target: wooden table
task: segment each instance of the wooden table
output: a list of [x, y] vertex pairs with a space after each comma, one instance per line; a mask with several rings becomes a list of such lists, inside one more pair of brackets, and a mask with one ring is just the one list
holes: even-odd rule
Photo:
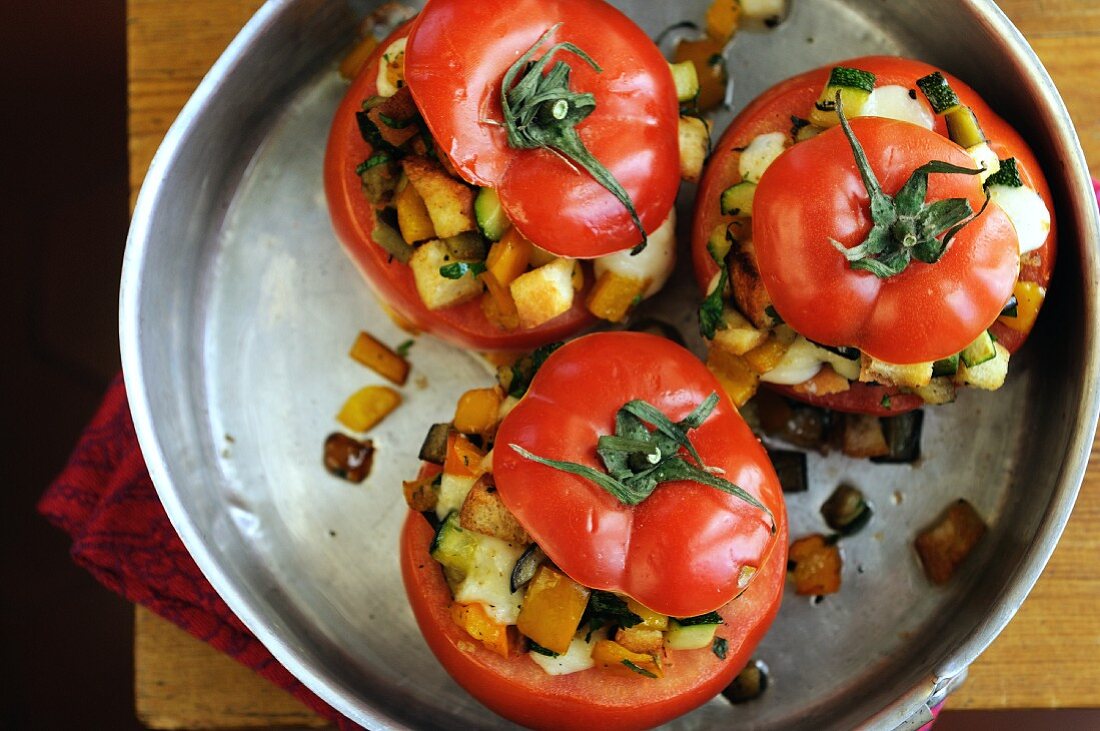
[[[952, 698], [952, 709], [985, 709], [1100, 707], [1100, 460], [1095, 448], [1080, 498], [1060, 544], [1040, 581], [1008, 628], [971, 668], [969, 681]], [[287, 694], [148, 611], [137, 608], [135, 631], [135, 686], [137, 714], [151, 728], [221, 728], [321, 726], [325, 723]], [[135, 194], [161, 138], [206, 71], [262, 0], [128, 0], [128, 22], [131, 184]], [[1100, 4], [1092, 0], [1000, 0], [1000, 5], [1026, 35], [1058, 84], [1076, 124], [1093, 174], [1100, 175]]]

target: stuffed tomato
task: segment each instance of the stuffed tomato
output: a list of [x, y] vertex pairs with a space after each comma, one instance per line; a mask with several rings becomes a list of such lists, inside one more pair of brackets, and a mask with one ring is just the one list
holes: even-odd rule
[[1021, 136], [963, 82], [927, 64], [902, 58], [866, 57], [811, 71], [776, 85], [748, 106], [723, 135], [703, 177], [693, 223], [692, 255], [696, 279], [707, 295], [700, 312], [701, 329], [710, 349], [709, 363], [738, 404], [750, 397], [761, 382], [787, 395], [841, 411], [886, 414], [954, 400], [957, 386], [997, 389], [1005, 382], [1009, 357], [1027, 338], [1046, 293], [1055, 259], [1056, 235], [1050, 191], [1036, 158]]
[[630, 19], [600, 0], [430, 0], [418, 16], [381, 42], [352, 83], [334, 118], [325, 160], [325, 191], [337, 236], [398, 322], [480, 350], [519, 350], [560, 339], [602, 319], [616, 321], [665, 283], [675, 263], [674, 204], [681, 175], [698, 178], [709, 139], [706, 125], [679, 114], [679, 97], [695, 93], [676, 80], [654, 43]]
[[458, 683], [495, 713], [535, 729], [631, 729], [655, 726], [691, 710], [718, 694], [741, 670], [778, 611], [786, 569], [786, 519], [780, 486], [764, 451], [706, 367], [683, 348], [653, 335], [620, 332], [588, 335], [554, 350], [544, 349], [501, 371], [500, 385], [463, 394], [452, 422], [433, 426], [420, 453], [426, 464], [418, 479], [404, 484], [410, 511], [402, 534], [401, 559], [404, 581], [416, 619], [432, 651]]

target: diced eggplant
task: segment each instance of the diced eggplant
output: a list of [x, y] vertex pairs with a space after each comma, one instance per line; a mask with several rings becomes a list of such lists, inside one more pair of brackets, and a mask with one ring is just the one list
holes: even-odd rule
[[865, 499], [861, 491], [851, 485], [841, 484], [823, 504], [820, 511], [827, 525], [842, 536], [850, 536], [860, 531], [869, 521], [872, 515], [872, 509]]
[[766, 691], [768, 684], [768, 672], [765, 664], [755, 659], [750, 661], [735, 678], [732, 683], [720, 693], [733, 704], [741, 704], [758, 698]]
[[767, 452], [779, 479], [780, 484], [784, 493], [799, 493], [808, 491], [807, 464], [806, 453], [792, 450], [774, 449], [768, 448]]
[[418, 455], [420, 460], [439, 465], [444, 465], [446, 458], [448, 437], [452, 426], [448, 423], [438, 423], [431, 426], [423, 442]]
[[546, 555], [537, 544], [531, 543], [517, 561], [514, 566], [510, 580], [510, 587], [512, 592], [516, 592], [534, 577], [537, 569], [546, 560]]
[[912, 463], [920, 458], [920, 444], [923, 422], [923, 410], [914, 410], [891, 417], [880, 417], [883, 431], [889, 450], [887, 454], [871, 458], [874, 463]]

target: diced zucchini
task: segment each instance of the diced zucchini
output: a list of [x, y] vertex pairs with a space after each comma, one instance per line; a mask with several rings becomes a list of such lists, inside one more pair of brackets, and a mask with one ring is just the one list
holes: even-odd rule
[[408, 244], [396, 228], [385, 221], [382, 216], [389, 211], [381, 211], [376, 214], [372, 231], [372, 240], [396, 261], [407, 265], [415, 253], [415, 248]]
[[976, 116], [970, 107], [963, 105], [958, 105], [943, 114], [947, 126], [949, 138], [961, 146], [968, 149], [986, 143], [987, 139]]
[[480, 230], [483, 236], [490, 241], [495, 242], [500, 240], [509, 225], [509, 221], [500, 202], [497, 192], [491, 188], [480, 188], [475, 198], [474, 207], [476, 219]]
[[935, 361], [933, 364], [932, 374], [933, 378], [944, 376], [952, 376], [958, 371], [959, 357], [958, 353], [947, 358]]
[[918, 409], [894, 416], [880, 418], [884, 435], [890, 450], [887, 454], [872, 458], [872, 462], [883, 463], [911, 463], [920, 458], [920, 444], [923, 422], [923, 411]]
[[829, 79], [808, 119], [816, 126], [828, 128], [840, 124], [836, 111], [836, 94], [840, 94], [846, 116], [855, 117], [859, 115], [875, 86], [875, 75], [871, 72], [845, 67], [836, 67], [831, 71]]
[[678, 619], [670, 619], [669, 629], [665, 635], [665, 644], [672, 650], [691, 650], [709, 647], [712, 642], [720, 623], [696, 624], [682, 624]]
[[707, 243], [707, 248], [708, 252], [712, 258], [719, 267], [724, 266], [726, 258], [732, 246], [732, 243], [728, 234], [729, 227], [725, 224], [718, 224], [712, 231]]
[[1010, 157], [999, 161], [999, 170], [987, 178], [985, 182], [987, 187], [991, 187], [995, 185], [1010, 187], [1022, 187], [1023, 183], [1021, 179], [1016, 158]]
[[999, 343], [993, 343], [996, 352], [994, 357], [973, 367], [961, 365], [958, 373], [955, 377], [955, 382], [961, 384], [985, 390], [995, 390], [1001, 387], [1006, 380], [1010, 355], [1008, 350]]
[[971, 368], [992, 359], [996, 356], [995, 344], [989, 331], [983, 331], [975, 340], [960, 353], [960, 358], [967, 368]]
[[958, 97], [941, 72], [937, 71], [917, 80], [917, 85], [924, 94], [936, 114], [942, 114], [960, 103]]
[[748, 181], [742, 181], [726, 189], [720, 197], [722, 215], [743, 216], [752, 216], [753, 206], [753, 200], [756, 188], [756, 183]]
[[432, 558], [444, 566], [455, 570], [463, 574], [467, 573], [472, 566], [480, 537], [475, 533], [465, 530], [460, 525], [457, 511], [451, 511], [443, 521], [435, 535], [430, 547], [430, 554]]
[[485, 261], [487, 249], [484, 239], [474, 231], [462, 233], [442, 240], [452, 260], [463, 262]]
[[675, 85], [678, 101], [683, 102], [689, 102], [695, 99], [699, 92], [700, 86], [697, 72], [694, 65], [691, 61], [684, 61], [669, 64]]
[[754, 182], [759, 181], [766, 170], [777, 157], [785, 151], [790, 141], [788, 135], [782, 132], [772, 132], [758, 135], [741, 151], [738, 164], [738, 168], [742, 179]]
[[829, 527], [843, 536], [853, 535], [861, 530], [869, 521], [872, 515], [872, 509], [859, 489], [847, 484], [840, 484], [821, 507], [820, 512], [826, 523]]

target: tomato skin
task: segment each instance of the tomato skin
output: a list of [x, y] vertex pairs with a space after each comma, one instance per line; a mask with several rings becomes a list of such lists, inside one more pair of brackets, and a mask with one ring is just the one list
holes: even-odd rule
[[786, 574], [787, 527], [784, 521], [776, 538], [776, 547], [743, 595], [720, 611], [725, 621], [717, 633], [729, 641], [727, 658], [721, 661], [709, 650], [679, 651], [660, 680], [615, 677], [594, 669], [563, 676], [550, 676], [527, 657], [502, 658], [465, 634], [453, 621], [449, 611], [451, 595], [438, 564], [428, 554], [434, 531], [421, 515], [409, 512], [401, 534], [400, 556], [403, 579], [412, 609], [427, 644], [450, 675], [475, 698], [498, 714], [533, 729], [628, 731], [656, 726], [691, 711], [720, 692], [748, 661], [778, 611]]
[[462, 176], [475, 185], [497, 188], [504, 209], [515, 226], [536, 245], [561, 256], [591, 258], [631, 248], [641, 237], [622, 203], [584, 171], [580, 173], [548, 150], [517, 150], [509, 147], [501, 122], [500, 86], [505, 71], [553, 25], [563, 23], [550, 40], [574, 42], [603, 68], [599, 73], [575, 55], [560, 51], [554, 58], [572, 66], [571, 89], [596, 95], [596, 110], [576, 128], [587, 148], [628, 191], [646, 232], [652, 232], [665, 220], [674, 203], [679, 184], [678, 103], [669, 67], [652, 40], [624, 14], [601, 0], [430, 0], [414, 22], [406, 52], [406, 80], [431, 131]]
[[738, 593], [741, 566], [759, 567], [767, 555], [778, 550], [767, 514], [741, 499], [691, 481], [660, 484], [651, 496], [636, 506], [625, 505], [590, 481], [525, 459], [508, 446], [514, 443], [540, 457], [581, 463], [604, 470], [595, 449], [599, 435], [614, 433], [615, 415], [627, 401], [643, 398], [677, 422], [714, 392], [721, 400], [707, 421], [688, 435], [706, 465], [723, 469], [723, 477], [748, 491], [771, 509], [778, 523], [785, 521], [781, 488], [765, 452], [708, 370], [691, 353], [667, 340], [644, 333], [595, 333], [566, 344], [552, 355], [536, 375], [526, 395], [499, 425], [494, 453], [494, 476], [500, 497], [545, 552], [565, 573], [586, 586], [628, 594], [649, 608], [671, 616], [695, 616], [720, 607]]
[[[999, 207], [992, 205], [957, 234], [941, 259], [933, 265], [915, 261], [902, 273], [885, 280], [867, 272], [855, 271], [830, 241], [835, 239], [850, 249], [864, 240], [871, 227], [869, 198], [842, 130], [838, 126], [789, 149], [768, 168], [757, 186], [753, 220], [753, 238], [762, 278], [776, 309], [787, 324], [811, 340], [829, 345], [852, 345], [878, 359], [892, 363], [929, 362], [958, 353], [993, 322], [1012, 293], [1019, 267], [1018, 243], [1010, 220]], [[864, 148], [884, 192], [894, 195], [917, 167], [934, 159], [964, 167], [974, 165], [968, 154], [952, 141], [910, 123], [866, 116], [851, 120], [851, 129]], [[928, 181], [928, 199], [966, 198], [975, 212], [985, 201], [977, 176], [932, 174]]]
[[596, 320], [583, 305], [587, 288], [576, 294], [572, 309], [541, 326], [527, 330], [504, 331], [485, 318], [479, 299], [436, 311], [428, 310], [417, 292], [411, 269], [397, 261], [373, 241], [374, 208], [362, 192], [361, 180], [355, 173], [355, 165], [369, 157], [371, 148], [360, 136], [355, 116], [363, 101], [377, 93], [376, 76], [382, 54], [392, 42], [407, 34], [412, 24], [406, 23], [383, 41], [365, 63], [336, 111], [324, 161], [324, 184], [333, 226], [338, 238], [375, 293], [395, 316], [413, 329], [431, 333], [463, 347], [488, 351], [532, 349], [545, 343], [563, 339], [594, 324]]
[[[700, 288], [704, 291], [718, 269], [705, 247], [713, 227], [728, 219], [721, 216], [718, 200], [724, 189], [740, 180], [738, 169], [739, 154], [735, 148], [742, 148], [760, 133], [789, 130], [792, 115], [804, 117], [817, 99], [833, 65], [853, 66], [875, 72], [879, 85], [899, 84], [914, 88], [915, 80], [937, 69], [922, 62], [901, 58], [879, 56], [853, 59], [803, 73], [780, 83], [761, 95], [742, 111], [719, 140], [700, 184], [693, 223], [692, 248], [694, 272]], [[1054, 211], [1052, 196], [1037, 159], [1022, 137], [966, 84], [946, 73], [946, 77], [962, 102], [972, 108], [978, 117], [994, 151], [1002, 158], [1016, 157], [1024, 182], [1040, 194], [1049, 210]], [[904, 399], [892, 398], [891, 410], [886, 411], [880, 403], [885, 390], [869, 384], [853, 383], [849, 392], [823, 397], [811, 397], [783, 387], [771, 387], [789, 396], [829, 408], [860, 413], [896, 414], [917, 406]], [[1043, 247], [1023, 258], [1019, 279], [1048, 286], [1056, 256], [1057, 229], [1053, 220], [1051, 230]], [[1027, 337], [994, 321], [989, 329], [1011, 353], [1019, 348]], [[936, 117], [935, 132], [947, 135], [943, 118]], [[922, 95], [917, 95], [924, 105], [928, 104]]]

